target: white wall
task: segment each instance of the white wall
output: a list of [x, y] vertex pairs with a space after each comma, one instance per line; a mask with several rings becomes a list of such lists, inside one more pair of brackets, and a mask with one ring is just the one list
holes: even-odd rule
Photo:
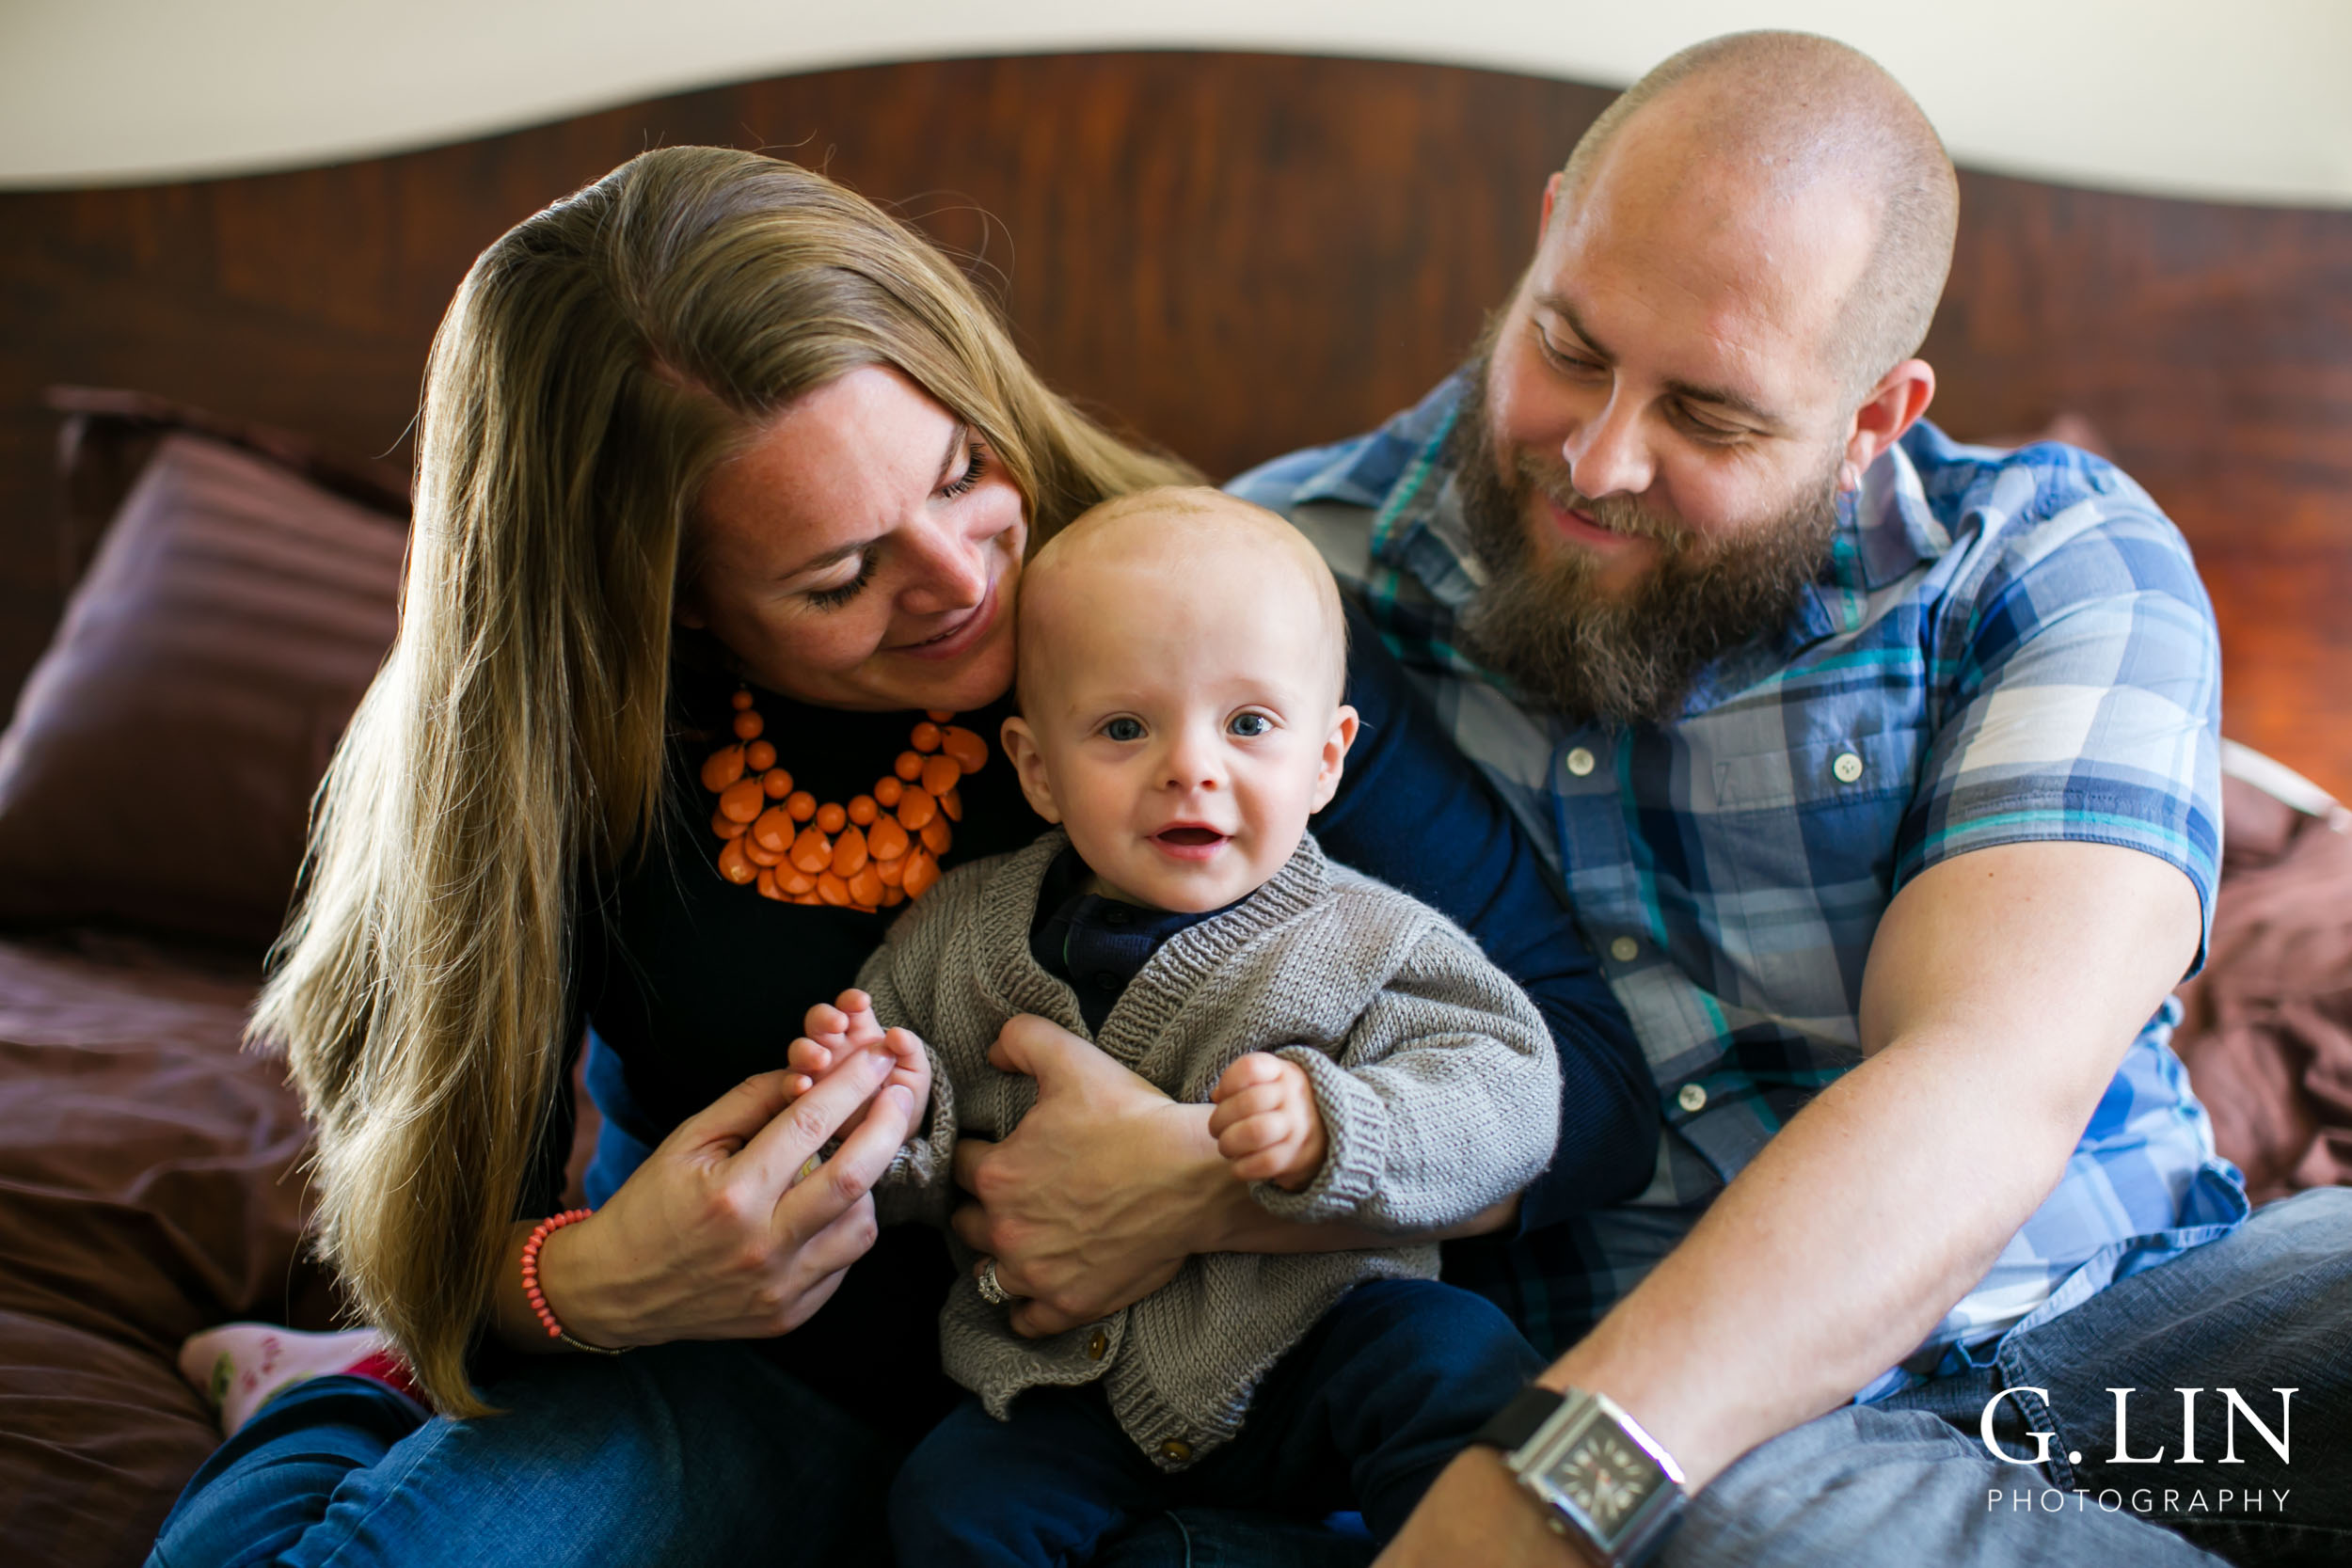
[[1620, 86], [1685, 42], [1740, 27], [1787, 24], [1835, 35], [1871, 52], [1913, 88], [1963, 164], [2059, 181], [2181, 195], [2352, 207], [2352, 0], [0, 0], [0, 187], [135, 182], [311, 165], [433, 145], [681, 89], [827, 67], [912, 57], [1132, 47], [1243, 48], [1448, 61]]

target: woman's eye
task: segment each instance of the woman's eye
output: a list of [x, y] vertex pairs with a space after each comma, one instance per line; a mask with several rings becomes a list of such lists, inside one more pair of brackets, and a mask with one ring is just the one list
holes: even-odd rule
[[990, 459], [986, 449], [976, 437], [968, 441], [966, 464], [958, 476], [942, 487], [942, 495], [948, 499], [954, 499], [970, 491], [987, 472]]
[[1108, 721], [1104, 727], [1103, 733], [1109, 739], [1119, 742], [1130, 742], [1141, 739], [1144, 735], [1144, 729], [1139, 721], [1130, 717], [1120, 717]]
[[804, 596], [808, 603], [819, 609], [833, 609], [845, 605], [857, 596], [870, 582], [874, 575], [876, 553], [870, 547], [862, 554], [856, 575], [847, 582], [834, 587], [808, 591]]
[[1272, 732], [1273, 723], [1266, 714], [1253, 712], [1245, 712], [1236, 715], [1228, 722], [1229, 733], [1243, 737], [1257, 737]]

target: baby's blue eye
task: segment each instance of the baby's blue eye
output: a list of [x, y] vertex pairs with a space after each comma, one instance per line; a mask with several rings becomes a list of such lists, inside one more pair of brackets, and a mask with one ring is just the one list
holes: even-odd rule
[[1255, 737], [1270, 733], [1272, 725], [1268, 717], [1263, 713], [1246, 712], [1235, 715], [1229, 722], [1229, 732], [1236, 736], [1246, 737]]
[[1140, 721], [1131, 717], [1119, 717], [1104, 725], [1103, 733], [1111, 740], [1120, 742], [1136, 741], [1143, 737], [1144, 731]]

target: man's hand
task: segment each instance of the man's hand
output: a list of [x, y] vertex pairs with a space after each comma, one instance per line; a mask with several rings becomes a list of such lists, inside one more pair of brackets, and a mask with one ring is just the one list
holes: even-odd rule
[[1568, 1539], [1553, 1532], [1536, 1501], [1518, 1486], [1494, 1449], [1473, 1446], [1455, 1459], [1438, 1477], [1398, 1535], [1376, 1560], [1375, 1568], [1457, 1568], [1466, 1563], [1485, 1568], [1582, 1568], [1588, 1560]]
[[1326, 1131], [1307, 1073], [1294, 1063], [1267, 1053], [1252, 1052], [1234, 1061], [1210, 1093], [1216, 1107], [1208, 1126], [1234, 1176], [1245, 1181], [1267, 1181], [1293, 1193], [1308, 1185], [1321, 1169], [1328, 1148]]
[[1005, 1024], [990, 1055], [995, 1067], [1037, 1078], [1038, 1101], [1003, 1143], [965, 1137], [955, 1150], [956, 1180], [977, 1200], [956, 1211], [951, 1223], [965, 1243], [995, 1259], [1002, 1288], [1023, 1300], [1010, 1316], [1015, 1331], [1034, 1338], [1105, 1317], [1166, 1284], [1193, 1251], [1215, 1250], [1226, 1204], [1255, 1207], [1230, 1176], [1207, 1131], [1208, 1107], [1179, 1104], [1088, 1042], [1041, 1018], [1023, 1014]]

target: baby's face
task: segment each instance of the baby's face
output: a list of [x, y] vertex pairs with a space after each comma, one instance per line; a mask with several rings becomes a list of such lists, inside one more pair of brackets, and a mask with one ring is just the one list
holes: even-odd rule
[[1064, 826], [1087, 864], [1113, 895], [1161, 910], [1199, 912], [1234, 902], [1271, 879], [1298, 846], [1311, 815], [1330, 800], [1355, 727], [1355, 714], [1338, 702], [1343, 673], [1334, 626], [1312, 580], [1261, 542], [1209, 533], [1122, 555], [1097, 549], [1040, 576], [1023, 605], [1024, 717], [1007, 722], [1006, 745], [1038, 810]]

